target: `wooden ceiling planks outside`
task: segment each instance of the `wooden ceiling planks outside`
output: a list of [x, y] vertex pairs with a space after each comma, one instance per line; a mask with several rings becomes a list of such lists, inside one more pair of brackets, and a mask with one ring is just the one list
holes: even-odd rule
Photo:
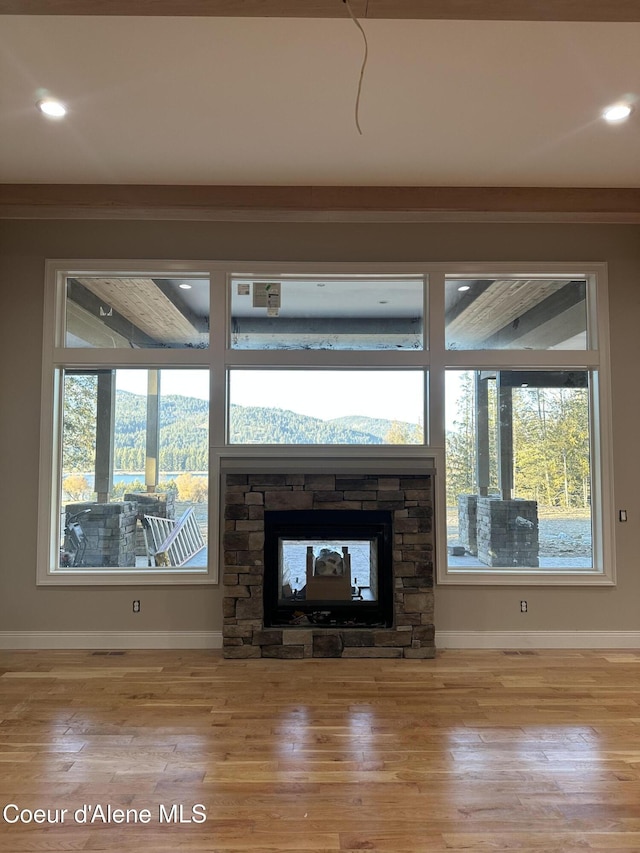
[[192, 325], [160, 289], [152, 279], [143, 277], [129, 278], [120, 277], [115, 278], [82, 277], [75, 279], [105, 303], [105, 309], [112, 308], [151, 338], [161, 343], [172, 344], [185, 344], [192, 343], [200, 337]]
[[537, 280], [496, 280], [493, 284], [481, 293], [454, 319], [450, 321], [447, 327], [447, 338], [452, 339], [463, 339], [466, 345], [479, 344], [512, 323], [553, 293], [567, 282], [552, 280], [545, 281]]
[[[640, 0], [349, 0], [354, 13], [364, 19], [416, 19], [547, 21], [640, 22]], [[343, 0], [0, 0], [0, 14], [25, 15], [72, 15], [242, 17], [339, 18], [349, 17]]]

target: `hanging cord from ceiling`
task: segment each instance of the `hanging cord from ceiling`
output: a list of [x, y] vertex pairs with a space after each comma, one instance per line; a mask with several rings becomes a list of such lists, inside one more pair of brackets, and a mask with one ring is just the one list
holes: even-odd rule
[[362, 34], [364, 42], [364, 55], [359, 77], [356, 100], [355, 107], [355, 120], [356, 128], [361, 136], [362, 132], [359, 121], [359, 109], [362, 85], [366, 65], [368, 57], [368, 44], [366, 34], [358, 19], [353, 12], [349, 0], [343, 0], [351, 18]]

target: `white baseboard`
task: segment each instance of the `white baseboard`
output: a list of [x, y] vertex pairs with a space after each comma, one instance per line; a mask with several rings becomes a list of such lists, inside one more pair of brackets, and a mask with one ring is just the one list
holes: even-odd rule
[[97, 649], [101, 650], [116, 649], [222, 649], [222, 631], [173, 631], [125, 632], [91, 631], [84, 632], [66, 631], [59, 632], [53, 631], [30, 632], [26, 631], [0, 632], [0, 649], [13, 650], [25, 649], [29, 650], [46, 649]]
[[640, 631], [466, 631], [437, 631], [435, 639], [436, 647], [441, 649], [640, 649]]
[[[128, 649], [222, 649], [222, 631], [184, 631], [118, 632], [99, 631], [91, 632], [47, 632], [9, 631], [0, 633], [0, 649], [10, 650], [65, 649], [123, 650]], [[600, 632], [580, 631], [440, 631], [436, 633], [436, 648], [442, 649], [640, 649], [640, 631], [604, 631]]]

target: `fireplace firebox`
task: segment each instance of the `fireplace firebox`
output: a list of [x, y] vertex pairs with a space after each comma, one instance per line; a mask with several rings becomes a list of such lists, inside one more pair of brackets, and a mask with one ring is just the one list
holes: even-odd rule
[[264, 627], [316, 626], [359, 628], [388, 628], [393, 622], [392, 514], [387, 511], [345, 510], [291, 511], [265, 511], [264, 516], [265, 543], [264, 610]]

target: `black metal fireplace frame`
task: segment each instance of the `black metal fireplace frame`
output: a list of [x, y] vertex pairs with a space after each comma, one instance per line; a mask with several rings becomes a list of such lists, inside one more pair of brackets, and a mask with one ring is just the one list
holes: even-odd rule
[[[264, 574], [263, 595], [265, 627], [297, 627], [294, 614], [303, 614], [317, 627], [388, 628], [393, 626], [393, 533], [392, 512], [380, 510], [275, 510], [264, 512], [265, 543], [264, 548]], [[378, 597], [376, 601], [353, 601], [349, 602], [297, 600], [285, 603], [279, 600], [278, 591], [279, 538], [312, 539], [376, 540], [378, 559]], [[325, 614], [316, 622], [318, 612]]]

